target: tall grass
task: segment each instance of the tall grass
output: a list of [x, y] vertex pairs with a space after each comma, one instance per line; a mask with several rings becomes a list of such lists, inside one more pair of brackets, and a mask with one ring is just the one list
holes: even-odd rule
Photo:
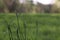
[[[0, 38], [2, 40], [60, 40], [60, 16], [53, 16], [49, 14], [50, 15], [42, 15], [44, 14], [37, 15], [33, 14], [35, 15], [31, 15], [19, 14], [20, 13], [16, 14], [18, 13], [11, 15], [9, 15], [5, 14], [7, 15], [4, 14], [0, 15], [0, 33], [1, 31], [0, 35], [1, 35]], [[3, 33], [3, 30], [5, 30], [5, 32]], [[5, 34], [5, 33], [6, 32], [7, 33]], [[4, 38], [4, 34], [5, 36]], [[7, 31], [9, 32], [7, 32], [6, 31]], [[2, 33], [2, 36], [1, 34]]]
[[8, 30], [9, 38], [9, 40], [13, 40], [13, 38], [12, 35], [13, 37], [12, 32], [10, 26], [10, 25], [6, 19], [4, 17], [4, 21]]

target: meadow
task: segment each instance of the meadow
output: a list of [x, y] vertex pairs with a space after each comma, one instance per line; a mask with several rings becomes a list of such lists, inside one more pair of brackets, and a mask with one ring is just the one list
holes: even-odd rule
[[58, 14], [18, 14], [18, 16], [15, 14], [0, 14], [0, 40], [60, 40], [60, 15]]

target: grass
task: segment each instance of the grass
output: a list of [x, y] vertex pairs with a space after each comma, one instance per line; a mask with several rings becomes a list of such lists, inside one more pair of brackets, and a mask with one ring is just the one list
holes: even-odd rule
[[[20, 37], [20, 40], [60, 40], [60, 15], [57, 14], [20, 14], [20, 15], [18, 15], [18, 18], [19, 18], [19, 26], [20, 28], [18, 29], [17, 19], [15, 14], [0, 14], [0, 40], [11, 40], [12, 39], [12, 40], [19, 40], [18, 38], [18, 35]], [[8, 27], [10, 28], [10, 31], [8, 30]], [[7, 23], [5, 22], [6, 19]], [[17, 31], [17, 29], [20, 31]], [[9, 26], [6, 26], [9, 25]], [[11, 31], [11, 32], [10, 31]], [[17, 34], [18, 33], [18, 34]], [[11, 39], [10, 39], [11, 38]]]

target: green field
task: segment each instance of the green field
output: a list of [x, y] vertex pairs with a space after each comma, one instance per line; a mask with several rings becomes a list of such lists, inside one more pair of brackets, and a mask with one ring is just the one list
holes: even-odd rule
[[18, 39], [23, 40], [60, 40], [60, 15], [56, 14], [19, 14], [18, 17], [18, 21], [17, 18], [15, 14], [0, 14], [0, 40], [20, 40]]

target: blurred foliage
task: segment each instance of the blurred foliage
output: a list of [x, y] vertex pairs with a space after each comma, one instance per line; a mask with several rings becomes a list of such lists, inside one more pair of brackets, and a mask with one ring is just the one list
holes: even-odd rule
[[60, 13], [60, 8], [57, 8], [59, 7], [54, 4], [51, 9], [51, 12], [55, 13], [53, 12], [57, 13]]
[[34, 2], [31, 0], [26, 0], [26, 3], [20, 3], [19, 0], [0, 0], [0, 12], [15, 12], [16, 9], [17, 12], [24, 13], [34, 13], [32, 12], [37, 13], [52, 13], [50, 12], [55, 13], [60, 13], [60, 8], [58, 8], [58, 6], [54, 4], [50, 5], [50, 4], [48, 5], [44, 5], [38, 2], [36, 5], [32, 3]]
[[[20, 14], [19, 16], [18, 14], [19, 21], [19, 25], [20, 29], [19, 34], [20, 40], [60, 40], [60, 15], [54, 14], [49, 14], [51, 15], [47, 14], [42, 14], [32, 15], [26, 14], [28, 15], [24, 14]], [[15, 14], [0, 14], [0, 40], [10, 40], [11, 37], [13, 40], [18, 40], [17, 31], [18, 26]], [[8, 27], [9, 27], [11, 32], [9, 32]], [[6, 20], [8, 23], [8, 25], [5, 21], [6, 18]], [[4, 19], [4, 20], [3, 21], [3, 19]], [[9, 25], [11, 26], [8, 26]], [[18, 30], [19, 30], [19, 29], [18, 28]], [[10, 34], [11, 34], [11, 35], [10, 36]]]
[[0, 8], [4, 7], [4, 3], [3, 0], [0, 0]]

